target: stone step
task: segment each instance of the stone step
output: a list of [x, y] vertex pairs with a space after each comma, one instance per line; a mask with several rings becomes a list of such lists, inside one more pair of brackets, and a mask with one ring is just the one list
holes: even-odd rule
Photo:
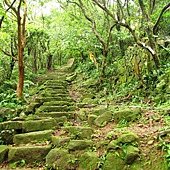
[[56, 80], [46, 80], [48, 81], [44, 82], [44, 85], [48, 86], [49, 85], [54, 85], [63, 86], [67, 86], [67, 82], [66, 81]]
[[40, 94], [45, 94], [49, 93], [50, 94], [69, 94], [69, 92], [65, 89], [55, 89], [51, 88], [47, 88]]
[[63, 101], [52, 101], [50, 102], [45, 102], [44, 101], [43, 106], [62, 106], [67, 105], [68, 106], [72, 106], [75, 104], [73, 102]]
[[42, 97], [55, 97], [68, 98], [69, 96], [69, 94], [56, 93], [50, 94], [52, 93], [46, 93], [42, 94]]
[[69, 97], [64, 97], [58, 96], [56, 97], [41, 97], [34, 99], [38, 102], [43, 102], [41, 103], [45, 102], [58, 101], [63, 101], [72, 102], [73, 100]]
[[90, 139], [94, 131], [93, 130], [91, 127], [75, 126], [69, 126], [65, 127], [61, 127], [61, 129], [69, 133], [70, 133], [71, 136], [75, 139]]
[[38, 120], [33, 120], [23, 121], [22, 126], [22, 131], [25, 132], [41, 131], [44, 130], [55, 129], [57, 124], [56, 125], [56, 120], [53, 118], [46, 118]]
[[36, 114], [38, 114], [42, 112], [62, 112], [73, 111], [77, 108], [76, 107], [72, 106], [66, 106], [68, 105], [60, 106], [43, 106], [43, 105], [36, 110]]
[[66, 86], [62, 85], [54, 84], [49, 84], [45, 85], [46, 90], [47, 88], [58, 89], [66, 90]]
[[73, 112], [45, 112], [37, 114], [39, 117], [46, 117], [59, 118], [64, 116], [70, 119], [74, 118], [75, 117], [75, 113]]
[[11, 162], [15, 162], [23, 160], [25, 160], [26, 163], [33, 163], [42, 162], [51, 149], [51, 145], [40, 146], [32, 145], [29, 146], [27, 145], [25, 146], [13, 147], [9, 147], [8, 157], [8, 161]]
[[32, 132], [27, 133], [19, 134], [14, 135], [13, 142], [13, 143], [17, 145], [21, 144], [36, 143], [40, 142], [51, 141], [51, 137], [53, 132], [55, 131], [52, 130], [46, 130], [42, 131]]

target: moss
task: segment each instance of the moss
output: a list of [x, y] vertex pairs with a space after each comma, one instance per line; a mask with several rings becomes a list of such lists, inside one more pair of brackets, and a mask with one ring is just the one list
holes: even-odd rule
[[8, 151], [8, 149], [9, 151], [8, 146], [4, 145], [0, 145], [0, 163], [1, 163], [7, 159]]
[[86, 111], [82, 110], [81, 110], [77, 113], [77, 117], [82, 121], [86, 121], [87, 119], [87, 115]]
[[91, 126], [94, 125], [94, 122], [97, 117], [97, 116], [93, 114], [89, 114], [91, 115], [88, 115], [88, 120], [87, 120], [89, 125]]
[[85, 149], [89, 147], [92, 147], [93, 143], [92, 141], [88, 140], [71, 140], [68, 145], [68, 149], [71, 150], [81, 150]]
[[70, 109], [66, 106], [42, 106], [37, 109], [36, 113], [47, 112], [60, 112], [67, 111]]
[[70, 137], [62, 137], [56, 136], [52, 136], [51, 141], [52, 139], [52, 144], [57, 147], [60, 147], [64, 145], [70, 141]]
[[96, 153], [94, 152], [85, 152], [85, 153], [81, 155], [79, 162], [79, 165], [78, 170], [96, 170], [98, 168], [99, 158], [98, 158]]
[[25, 160], [27, 164], [28, 163], [39, 162], [43, 160], [50, 150], [51, 149], [51, 145], [47, 146], [27, 146], [17, 147], [13, 147], [9, 148], [8, 159], [9, 162], [13, 162], [18, 161]]
[[[75, 159], [74, 155], [69, 154], [69, 152], [67, 150], [59, 148], [55, 148], [50, 151], [46, 157], [46, 163], [49, 168], [53, 168], [58, 170], [62, 170], [71, 169], [71, 167], [73, 167], [74, 167]], [[72, 168], [73, 170], [74, 168]]]
[[37, 100], [45, 102], [58, 101], [66, 101], [70, 102], [73, 100], [69, 97], [65, 97], [57, 96], [55, 97], [45, 97], [37, 98]]
[[90, 139], [92, 134], [93, 134], [93, 129], [89, 127], [74, 126], [66, 126], [68, 127], [63, 127], [63, 131], [64, 130], [70, 133], [74, 138], [78, 139], [82, 139], [87, 138], [85, 139]]
[[47, 130], [43, 131], [31, 132], [30, 133], [18, 134], [14, 136], [13, 141], [16, 145], [21, 144], [33, 143], [45, 141], [51, 140], [51, 136], [53, 132], [52, 130]]
[[129, 109], [126, 109], [122, 110], [114, 112], [113, 116], [116, 123], [117, 121], [117, 123], [123, 120], [126, 120], [128, 122], [137, 120], [141, 115], [141, 110], [139, 109], [135, 109], [133, 110]]
[[22, 128], [23, 132], [27, 132], [36, 131], [43, 130], [47, 130], [55, 128], [56, 124], [56, 123], [55, 119], [51, 118], [47, 118], [49, 119], [35, 120], [25, 121], [23, 122], [23, 126]]
[[102, 169], [105, 170], [123, 170], [125, 166], [124, 161], [117, 155], [119, 154], [113, 153], [108, 153], [106, 157], [106, 160], [105, 161]]
[[97, 117], [94, 122], [96, 126], [103, 127], [110, 121], [112, 120], [112, 115], [113, 117], [112, 112], [108, 112], [108, 111], [104, 113]]

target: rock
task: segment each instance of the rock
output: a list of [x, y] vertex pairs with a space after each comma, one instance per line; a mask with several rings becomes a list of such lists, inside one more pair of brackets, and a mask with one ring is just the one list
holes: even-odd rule
[[47, 141], [51, 140], [51, 136], [53, 132], [53, 130], [47, 130], [43, 131], [40, 131], [27, 133], [14, 135], [14, 136], [13, 140], [14, 144], [18, 145], [20, 144], [35, 143], [40, 142]]
[[150, 140], [146, 143], [149, 145], [152, 145], [154, 142], [154, 140]]
[[119, 143], [118, 144], [117, 140], [112, 140], [114, 141], [111, 141], [108, 145], [107, 149], [110, 150], [112, 149], [115, 150], [119, 148], [120, 148]]
[[64, 145], [70, 141], [70, 137], [64, 137], [56, 136], [52, 136], [51, 141], [52, 139], [52, 144], [57, 147], [60, 147]]
[[67, 83], [68, 82], [71, 82], [75, 80], [77, 76], [77, 74], [75, 73], [71, 75], [66, 78]]
[[131, 132], [127, 132], [127, 133], [121, 135], [117, 140], [118, 143], [131, 143], [137, 141], [139, 138], [137, 135]]
[[69, 154], [68, 150], [60, 148], [55, 148], [51, 150], [46, 157], [46, 163], [49, 168], [52, 168], [58, 170], [62, 170], [71, 169], [71, 166], [73, 170], [74, 169], [75, 169], [74, 167], [73, 169], [75, 161], [76, 160], [74, 156], [75, 155]]
[[117, 155], [115, 153], [111, 153], [111, 152], [107, 154], [106, 159], [102, 168], [104, 170], [123, 170], [125, 167], [124, 161]]
[[46, 156], [50, 150], [51, 149], [51, 145], [46, 145], [48, 146], [29, 146], [15, 147], [11, 147], [9, 148], [8, 159], [9, 162], [14, 162], [18, 161], [25, 160], [27, 164], [28, 163], [39, 162], [43, 160]]
[[23, 126], [22, 128], [23, 132], [27, 132], [38, 131], [47, 130], [55, 128], [56, 124], [56, 122], [54, 118], [46, 118], [48, 119], [36, 120], [31, 120], [25, 121], [23, 122]]
[[7, 158], [8, 152], [9, 148], [8, 150], [8, 146], [4, 145], [0, 145], [0, 163], [4, 162]]
[[131, 145], [128, 145], [125, 151], [125, 160], [126, 164], [130, 164], [129, 165], [133, 163], [139, 156], [139, 149], [138, 148]]
[[36, 110], [36, 115], [37, 113], [48, 112], [64, 112], [69, 110], [68, 106], [64, 105], [66, 106], [43, 106], [43, 105]]
[[121, 122], [119, 121], [126, 120], [128, 122], [137, 120], [141, 115], [141, 110], [139, 109], [125, 109], [123, 110], [117, 111], [113, 113], [113, 116], [116, 123]]
[[93, 129], [89, 127], [74, 126], [66, 126], [68, 127], [63, 127], [62, 129], [70, 133], [74, 138], [79, 139], [85, 139], [83, 138], [87, 139], [90, 139], [92, 134], [93, 134]]
[[71, 140], [68, 145], [68, 149], [71, 150], [81, 150], [85, 149], [89, 147], [92, 147], [93, 143], [92, 141], [88, 140]]
[[52, 101], [50, 102], [45, 102], [44, 101], [43, 106], [65, 106], [63, 105], [67, 106], [71, 106], [75, 103], [71, 102], [65, 101]]
[[80, 156], [79, 165], [78, 170], [96, 170], [98, 167], [99, 161], [100, 161], [95, 152], [86, 152]]
[[107, 112], [104, 113], [97, 117], [94, 122], [96, 126], [100, 127], [104, 127], [106, 124], [112, 120], [112, 115], [113, 117], [112, 112], [107, 111]]
[[87, 119], [87, 115], [86, 111], [82, 110], [81, 109], [78, 113], [77, 111], [77, 117], [82, 121], [86, 121]]
[[88, 120], [87, 120], [89, 125], [91, 126], [95, 124], [94, 122], [97, 117], [97, 115], [91, 114], [89, 115], [88, 116]]

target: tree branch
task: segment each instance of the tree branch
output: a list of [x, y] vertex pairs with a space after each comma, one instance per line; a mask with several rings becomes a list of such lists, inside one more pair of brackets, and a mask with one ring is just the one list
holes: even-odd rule
[[160, 14], [153, 28], [153, 33], [156, 34], [157, 34], [158, 30], [158, 26], [163, 15], [169, 8], [170, 10], [170, 3], [167, 3], [169, 4], [165, 5]]

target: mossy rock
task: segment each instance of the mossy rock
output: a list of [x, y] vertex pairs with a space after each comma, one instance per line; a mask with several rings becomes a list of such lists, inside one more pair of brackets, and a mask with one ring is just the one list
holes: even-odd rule
[[90, 126], [92, 126], [96, 123], [94, 123], [96, 118], [97, 118], [97, 115], [91, 114], [89, 115], [88, 116], [88, 120], [87, 121]]
[[56, 127], [56, 120], [53, 118], [47, 118], [49, 119], [36, 120], [32, 120], [24, 121], [22, 127], [23, 132], [26, 132], [39, 131], [53, 129]]
[[70, 102], [73, 100], [69, 97], [64, 97], [58, 96], [56, 97], [40, 97], [35, 100], [39, 101], [44, 102], [59, 101], [66, 101]]
[[46, 145], [48, 146], [25, 146], [15, 147], [11, 147], [9, 148], [8, 159], [9, 162], [14, 162], [24, 160], [26, 161], [26, 163], [40, 162], [40, 161], [44, 160], [44, 159], [48, 153], [51, 149], [51, 145]]
[[84, 121], [88, 120], [87, 119], [87, 112], [85, 110], [81, 110], [77, 112], [77, 118], [79, 118], [79, 120]]
[[68, 82], [71, 82], [75, 80], [77, 76], [77, 74], [75, 73], [71, 75], [66, 78], [67, 83]]
[[93, 152], [89, 152], [91, 151], [87, 152], [86, 152], [80, 156], [79, 163], [79, 165], [78, 170], [96, 170], [98, 167], [99, 161], [100, 161], [97, 155], [97, 153]]
[[106, 157], [106, 159], [102, 168], [104, 170], [123, 170], [125, 166], [125, 164], [123, 160], [117, 155], [119, 154], [117, 154], [114, 152], [115, 153], [109, 152]]
[[107, 123], [111, 121], [113, 116], [112, 112], [106, 111], [106, 112], [97, 117], [94, 122], [96, 126], [100, 127], [104, 127]]
[[71, 136], [75, 139], [85, 139], [83, 138], [87, 139], [90, 139], [93, 133], [93, 129], [89, 127], [75, 126], [66, 126], [68, 127], [63, 127], [62, 129], [70, 133]]
[[54, 146], [59, 147], [63, 146], [69, 142], [71, 138], [69, 137], [63, 137], [57, 136], [53, 136], [51, 137], [52, 143]]
[[118, 136], [117, 142], [120, 143], [130, 143], [138, 141], [139, 138], [135, 133], [131, 132], [127, 132], [123, 134], [119, 137]]
[[4, 145], [0, 145], [0, 163], [4, 162], [7, 158], [8, 152], [9, 148], [8, 150], [8, 146]]
[[68, 145], [67, 148], [70, 150], [84, 150], [85, 149], [93, 146], [93, 142], [89, 140], [71, 140]]
[[75, 169], [72, 167], [76, 166], [73, 164], [75, 164], [75, 160], [76, 160], [75, 156], [69, 153], [68, 150], [59, 148], [55, 148], [51, 150], [46, 157], [46, 163], [49, 168], [52, 168], [58, 170]]
[[125, 155], [125, 163], [129, 165], [131, 165], [139, 156], [139, 149], [138, 148], [131, 145], [126, 146], [126, 149], [124, 149]]
[[45, 131], [29, 132], [31, 133], [18, 134], [14, 135], [14, 136], [13, 140], [14, 144], [18, 145], [20, 144], [35, 143], [47, 141], [51, 140], [51, 136], [53, 132], [53, 130], [45, 130]]
[[113, 116], [116, 123], [118, 123], [123, 120], [128, 121], [126, 122], [134, 121], [140, 118], [141, 114], [141, 110], [139, 109], [123, 109], [125, 110], [115, 111], [113, 114]]

